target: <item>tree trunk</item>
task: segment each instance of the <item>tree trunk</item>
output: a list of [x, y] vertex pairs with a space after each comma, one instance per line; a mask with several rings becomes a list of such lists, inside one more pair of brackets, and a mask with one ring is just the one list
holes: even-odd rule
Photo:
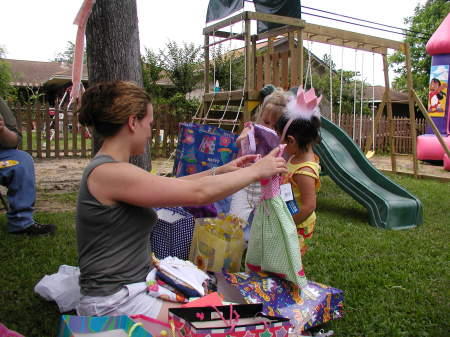
[[[89, 86], [101, 82], [119, 80], [132, 81], [143, 87], [141, 63], [138, 22], [136, 0], [97, 0], [92, 9], [92, 12], [88, 20], [86, 28], [86, 46], [87, 62], [89, 78]], [[146, 147], [146, 152], [142, 155], [131, 157], [130, 162], [148, 171], [151, 169], [150, 145], [150, 140]], [[102, 142], [100, 137], [94, 133], [94, 154], [98, 151]]]

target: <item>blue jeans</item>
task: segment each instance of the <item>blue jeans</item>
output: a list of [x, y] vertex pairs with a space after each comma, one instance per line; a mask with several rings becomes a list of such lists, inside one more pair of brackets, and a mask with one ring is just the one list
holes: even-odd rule
[[8, 226], [9, 233], [25, 229], [34, 223], [32, 216], [36, 193], [35, 190], [35, 178], [34, 163], [32, 157], [26, 152], [14, 149], [0, 149], [0, 161], [9, 160], [14, 160], [19, 162], [17, 165], [10, 167], [0, 169], [0, 184], [6, 186], [8, 190], [7, 196], [10, 209], [7, 214]]

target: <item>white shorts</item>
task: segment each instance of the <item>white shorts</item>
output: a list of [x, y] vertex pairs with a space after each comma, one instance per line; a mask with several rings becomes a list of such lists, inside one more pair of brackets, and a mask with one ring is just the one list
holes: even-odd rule
[[82, 296], [79, 304], [76, 309], [78, 315], [83, 316], [113, 316], [126, 315], [128, 316], [141, 314], [156, 319], [162, 307], [163, 301], [157, 298], [148, 295], [145, 282], [140, 282], [126, 285], [120, 291], [108, 296]]

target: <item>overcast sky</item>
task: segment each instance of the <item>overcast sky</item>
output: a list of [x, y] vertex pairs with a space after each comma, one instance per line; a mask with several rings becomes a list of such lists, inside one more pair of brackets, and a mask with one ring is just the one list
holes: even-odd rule
[[[59, 53], [64, 51], [67, 46], [67, 41], [75, 42], [76, 28], [73, 22], [83, 0], [1, 0], [0, 23], [0, 46], [6, 49], [6, 58], [39, 61], [50, 61]], [[192, 42], [200, 45], [203, 41], [202, 29], [205, 25], [205, 17], [209, 0], [137, 0], [141, 48], [146, 47], [155, 50], [162, 49], [168, 40]], [[399, 27], [404, 27], [403, 18], [412, 15], [415, 7], [419, 2], [424, 4], [424, 0], [324, 0], [320, 1], [308, 0], [302, 0], [302, 5]], [[372, 30], [304, 15], [303, 18], [310, 22], [363, 33], [396, 40], [402, 40], [401, 35]], [[370, 84], [372, 81], [372, 54], [364, 53], [365, 78]], [[354, 51], [345, 48], [344, 57], [344, 68], [350, 70], [354, 69]], [[377, 56], [375, 62], [375, 84], [383, 84], [381, 58]], [[329, 47], [315, 43], [312, 48], [314, 53], [321, 57], [325, 53], [329, 53]], [[333, 60], [339, 68], [341, 64], [341, 47], [332, 47]], [[361, 70], [361, 52], [358, 56], [357, 69]]]

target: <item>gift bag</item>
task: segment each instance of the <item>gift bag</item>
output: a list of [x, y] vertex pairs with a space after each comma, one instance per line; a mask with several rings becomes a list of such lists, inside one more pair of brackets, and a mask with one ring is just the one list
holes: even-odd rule
[[130, 317], [136, 322], [141, 323], [143, 328], [147, 331], [154, 337], [158, 337], [169, 336], [170, 330], [170, 325], [166, 323], [153, 318], [148, 317], [144, 315], [134, 315]]
[[59, 328], [58, 337], [77, 337], [80, 333], [84, 337], [132, 337], [153, 337], [150, 333], [143, 328], [141, 323], [137, 323], [126, 316], [103, 316], [99, 317], [83, 316], [62, 315]]
[[267, 316], [262, 313], [262, 304], [244, 304], [241, 305], [210, 307], [177, 308], [169, 309], [169, 321], [174, 337], [220, 337], [224, 336], [235, 337], [265, 337], [270, 336], [283, 337], [287, 337], [290, 326], [289, 319], [281, 317]]
[[168, 256], [172, 256], [177, 257], [182, 260], [187, 260], [189, 256], [189, 251], [191, 244], [194, 227], [194, 218], [191, 214], [180, 207], [165, 207], [163, 208], [157, 208], [158, 220], [152, 232], [151, 239], [151, 244], [152, 250], [158, 259], [162, 259]]
[[279, 137], [275, 131], [265, 126], [249, 122], [244, 125], [250, 129], [246, 137], [241, 140], [240, 147], [240, 155], [255, 154], [260, 154], [261, 156], [265, 156], [277, 146], [278, 146], [280, 142]]
[[[246, 257], [246, 266], [248, 270], [255, 271], [266, 271], [288, 280], [302, 288], [308, 284], [303, 270], [296, 227], [291, 215], [285, 203], [280, 195], [280, 178], [278, 175], [268, 179], [261, 181], [262, 191], [262, 200], [256, 209], [252, 224]], [[282, 154], [285, 145], [280, 145], [280, 157]]]
[[234, 216], [219, 215], [219, 217], [213, 218], [206, 218], [196, 219], [196, 224], [192, 241], [189, 258], [200, 270], [219, 272], [223, 270], [232, 271], [239, 271], [244, 248], [244, 238], [243, 229], [245, 222], [239, 218]]
[[236, 140], [237, 136], [230, 132], [217, 127], [204, 124], [179, 123], [178, 143], [174, 163], [174, 175], [178, 177], [197, 173], [211, 168], [220, 166], [234, 159], [237, 153]]

